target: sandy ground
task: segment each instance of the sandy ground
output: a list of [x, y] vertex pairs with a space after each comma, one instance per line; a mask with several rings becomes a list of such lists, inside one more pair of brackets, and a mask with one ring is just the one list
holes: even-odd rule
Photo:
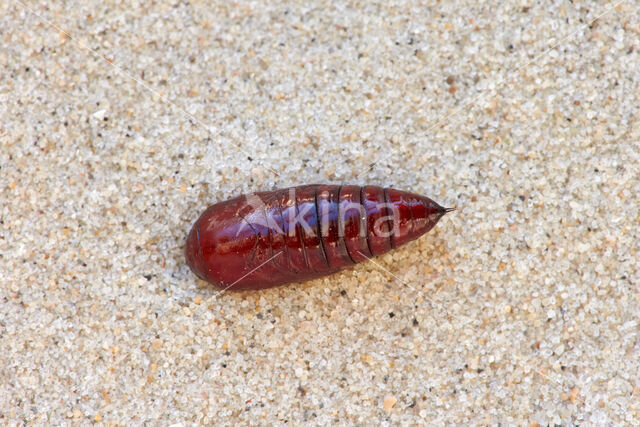
[[[320, 2], [86, 1], [46, 2], [3, 0], [0, 11], [0, 423], [52, 424], [214, 423], [219, 425], [472, 423], [477, 424], [640, 423], [639, 197], [640, 193], [640, 9], [636, 1], [526, 1]], [[308, 183], [376, 184], [414, 191], [457, 209], [424, 238], [354, 269], [320, 280], [265, 291], [221, 294], [192, 275], [182, 257], [186, 233], [205, 206], [242, 193]]]

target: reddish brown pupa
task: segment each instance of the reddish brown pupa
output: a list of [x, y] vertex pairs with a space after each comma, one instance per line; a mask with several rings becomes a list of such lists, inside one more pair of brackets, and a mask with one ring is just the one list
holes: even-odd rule
[[186, 258], [189, 266], [196, 275], [222, 289], [262, 289], [294, 282], [304, 281], [334, 273], [400, 246], [419, 237], [430, 230], [448, 210], [426, 197], [396, 189], [373, 186], [307, 185], [240, 196], [211, 206], [201, 215], [192, 228], [187, 239]]

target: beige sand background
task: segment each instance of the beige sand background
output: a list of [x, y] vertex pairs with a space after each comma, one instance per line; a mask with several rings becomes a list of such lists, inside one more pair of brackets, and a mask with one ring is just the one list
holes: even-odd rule
[[[50, 424], [214, 423], [220, 425], [473, 423], [477, 424], [640, 423], [639, 197], [640, 191], [640, 9], [636, 1], [503, 1], [341, 2], [65, 1], [3, 0], [0, 7], [0, 422]], [[196, 278], [183, 262], [185, 233], [205, 206], [242, 193], [308, 183], [376, 184], [419, 192], [457, 210], [417, 242], [349, 271], [323, 279], [267, 291], [221, 294]]]

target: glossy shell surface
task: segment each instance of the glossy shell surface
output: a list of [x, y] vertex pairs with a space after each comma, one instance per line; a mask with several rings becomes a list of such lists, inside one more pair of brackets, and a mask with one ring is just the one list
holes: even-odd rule
[[398, 247], [427, 233], [448, 210], [426, 197], [404, 191], [376, 186], [305, 185], [278, 190], [245, 195], [215, 204], [206, 209], [193, 226], [187, 238], [186, 257], [188, 264], [196, 275], [222, 289], [261, 289], [321, 277], [347, 268]]

